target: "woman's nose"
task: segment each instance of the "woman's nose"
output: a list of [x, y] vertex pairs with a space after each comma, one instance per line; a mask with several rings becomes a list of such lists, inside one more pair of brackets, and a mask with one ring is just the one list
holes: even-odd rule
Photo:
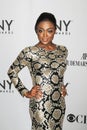
[[47, 37], [47, 32], [45, 31], [43, 35], [45, 37]]

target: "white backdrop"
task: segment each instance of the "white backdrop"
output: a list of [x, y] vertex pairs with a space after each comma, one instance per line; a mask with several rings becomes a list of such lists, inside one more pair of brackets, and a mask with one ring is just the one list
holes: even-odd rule
[[[34, 27], [36, 20], [40, 13], [44, 12], [45, 11], [53, 13], [56, 17], [58, 24], [59, 28], [58, 33], [59, 34], [55, 35], [54, 43], [64, 45], [68, 48], [69, 52], [68, 59], [68, 65], [67, 70], [65, 74], [65, 83], [68, 82], [70, 83], [68, 87], [67, 88], [68, 92], [68, 96], [66, 96], [66, 102], [67, 108], [65, 117], [63, 130], [87, 130], [87, 100], [86, 102], [87, 94], [87, 79], [86, 81], [87, 75], [87, 35], [87, 7], [87, 1], [85, 0], [65, 0], [67, 1], [61, 0], [26, 0], [7, 0], [9, 1], [4, 0], [0, 0], [0, 54], [1, 58], [0, 63], [0, 130], [30, 130], [31, 128], [31, 122], [28, 110], [28, 99], [24, 98], [21, 97], [17, 91], [13, 86], [10, 81], [7, 75], [7, 72], [9, 67], [17, 56], [21, 50], [27, 46], [33, 45], [37, 43], [37, 39], [36, 35], [34, 31]], [[30, 89], [31, 89], [32, 85], [31, 79], [27, 69], [26, 66], [19, 74], [25, 85]]]

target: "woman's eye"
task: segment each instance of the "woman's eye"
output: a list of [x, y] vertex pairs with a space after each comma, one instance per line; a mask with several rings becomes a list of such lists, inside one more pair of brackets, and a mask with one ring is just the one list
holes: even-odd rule
[[43, 31], [40, 29], [37, 31], [40, 33]]
[[48, 30], [49, 33], [52, 33], [54, 31], [52, 30]]

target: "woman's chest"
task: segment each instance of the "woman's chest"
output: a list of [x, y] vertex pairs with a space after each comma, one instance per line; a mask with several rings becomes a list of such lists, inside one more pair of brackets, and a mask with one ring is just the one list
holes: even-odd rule
[[48, 67], [49, 69], [49, 67], [53, 69], [57, 69], [58, 67], [62, 65], [62, 66], [66, 66], [66, 61], [64, 53], [59, 51], [51, 52], [50, 50], [49, 52], [47, 51], [48, 52], [42, 51], [33, 55], [32, 56], [32, 64], [33, 68], [37, 69], [43, 67]]

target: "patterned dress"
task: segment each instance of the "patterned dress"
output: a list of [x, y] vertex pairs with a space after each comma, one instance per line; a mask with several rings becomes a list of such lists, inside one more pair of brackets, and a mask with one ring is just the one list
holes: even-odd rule
[[67, 52], [68, 52], [66, 47], [56, 45], [56, 49], [51, 51], [43, 49], [43, 48], [36, 46], [32, 46], [24, 48], [20, 53], [16, 59], [10, 67], [8, 71], [8, 74], [11, 80], [15, 87], [23, 97], [24, 95], [24, 93], [30, 90], [23, 85], [23, 84], [21, 80], [18, 76], [18, 72], [26, 66], [28, 67], [32, 78], [33, 87], [35, 85], [39, 85], [41, 86], [41, 90], [43, 93], [43, 97], [42, 97], [39, 99], [34, 98], [30, 98], [29, 106], [29, 110], [32, 122], [32, 130], [62, 130], [62, 128], [65, 112], [66, 106], [65, 102], [65, 98], [61, 96], [61, 87], [64, 83], [63, 82], [64, 73], [66, 69], [66, 64]]

